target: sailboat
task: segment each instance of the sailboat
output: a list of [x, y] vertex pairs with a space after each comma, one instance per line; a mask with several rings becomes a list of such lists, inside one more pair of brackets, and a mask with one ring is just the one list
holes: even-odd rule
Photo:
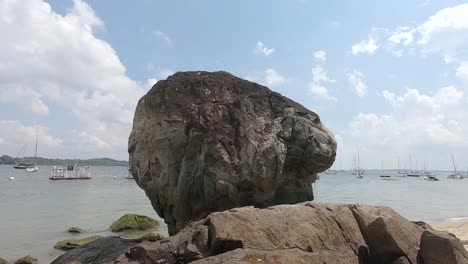
[[361, 171], [359, 163], [359, 151], [357, 154], [357, 165], [356, 170], [357, 168], [356, 173], [356, 178], [363, 178], [363, 173]]
[[399, 156], [397, 157], [398, 165], [398, 173], [397, 171], [398, 175], [396, 176], [402, 177], [406, 177], [406, 173], [402, 171], [400, 171], [400, 163]]
[[32, 164], [30, 164], [24, 163], [24, 154], [26, 151], [26, 143], [21, 149], [15, 159], [18, 159], [20, 156], [21, 154], [21, 162], [13, 166], [16, 169], [25, 169], [29, 166]]
[[454, 161], [453, 154], [450, 156], [452, 157], [452, 161], [454, 169], [454, 173], [452, 174], [447, 177], [449, 179], [462, 179], [464, 178], [462, 174], [458, 173], [457, 174], [456, 166]]
[[390, 178], [391, 176], [387, 174], [384, 173], [384, 166], [383, 161], [382, 159], [381, 168], [381, 173], [380, 177], [385, 178]]
[[411, 165], [412, 160], [410, 155], [410, 172], [406, 175], [409, 177], [420, 177], [420, 174], [419, 174], [415, 172], [413, 172], [412, 167], [412, 163]]
[[27, 171], [30, 172], [34, 172], [38, 171], [37, 162], [37, 150], [38, 140], [38, 136], [36, 136], [35, 152], [34, 157], [34, 164], [31, 165], [26, 168]]

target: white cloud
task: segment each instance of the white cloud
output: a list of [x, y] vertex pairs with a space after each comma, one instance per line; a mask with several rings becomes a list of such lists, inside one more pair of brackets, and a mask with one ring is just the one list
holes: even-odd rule
[[331, 95], [328, 88], [325, 85], [325, 83], [333, 83], [337, 82], [329, 77], [327, 72], [321, 66], [317, 66], [312, 69], [312, 80], [313, 81], [308, 84], [308, 89], [311, 94], [318, 97], [320, 99], [324, 99], [324, 100], [336, 102], [337, 98]]
[[[468, 101], [463, 91], [451, 86], [439, 88], [434, 94], [427, 94], [415, 89], [410, 89], [400, 96], [389, 91], [383, 91], [382, 96], [393, 106], [390, 114], [365, 113], [358, 113], [349, 124], [350, 136], [342, 139], [346, 142], [351, 142], [355, 146], [361, 146], [364, 151], [361, 156], [365, 162], [364, 166], [376, 168], [382, 159], [390, 166], [396, 168], [397, 154], [402, 157], [401, 166], [407, 168], [409, 164], [404, 165], [407, 156], [412, 155], [414, 159], [419, 159], [421, 165], [425, 159], [426, 164], [432, 164], [432, 169], [451, 169], [450, 154], [452, 153], [457, 157], [466, 157], [468, 125], [465, 121], [468, 114]], [[346, 152], [349, 159], [351, 159], [353, 150], [347, 148]]]
[[349, 82], [352, 86], [355, 92], [359, 97], [363, 97], [364, 96], [367, 94], [367, 86], [364, 81], [364, 74], [359, 71], [355, 70], [352, 71], [347, 73], [348, 80]]
[[400, 45], [407, 46], [413, 43], [415, 31], [417, 31], [415, 29], [411, 29], [408, 27], [399, 27], [394, 31], [388, 39], [389, 42], [394, 45]]
[[268, 57], [272, 55], [274, 53], [275, 49], [273, 48], [269, 48], [266, 46], [260, 41], [258, 41], [256, 45], [255, 52], [258, 54], [264, 55], [264, 56]]
[[327, 58], [327, 54], [324, 50], [320, 50], [318, 51], [317, 51], [313, 54], [314, 58], [317, 62], [326, 62]]
[[265, 75], [264, 76], [267, 86], [276, 86], [284, 84], [285, 80], [286, 80], [285, 77], [280, 74], [275, 70], [270, 68], [265, 71]]
[[[466, 59], [466, 51], [468, 48], [468, 15], [468, 3], [464, 3], [453, 7], [445, 8], [440, 10], [418, 26], [410, 27], [399, 27], [392, 31], [384, 30], [384, 34], [388, 35], [387, 42], [384, 46], [385, 50], [390, 52], [397, 56], [402, 56], [406, 49], [413, 54], [415, 50], [424, 56], [431, 54], [440, 54], [446, 63], [459, 62]], [[365, 46], [366, 42], [360, 42]], [[364, 48], [355, 50], [364, 50]]]
[[42, 99], [41, 94], [34, 90], [30, 88], [12, 84], [10, 85], [4, 85], [0, 91], [0, 102], [11, 103], [16, 104], [23, 109], [33, 114], [40, 116], [45, 116], [49, 114], [49, 109]]
[[[0, 89], [3, 101], [14, 103], [22, 109], [26, 109], [30, 113], [44, 115], [53, 111], [51, 105], [60, 105], [62, 110], [77, 117], [71, 123], [75, 124], [76, 134], [98, 138], [109, 146], [104, 152], [87, 140], [87, 155], [95, 156], [126, 157], [126, 144], [132, 121], [135, 105], [144, 92], [140, 85], [126, 76], [126, 70], [120, 61], [114, 49], [107, 43], [94, 35], [94, 30], [105, 27], [88, 4], [80, 0], [74, 0], [74, 6], [69, 12], [63, 15], [54, 12], [48, 3], [36, 0], [0, 2], [0, 12], [2, 16], [0, 24], [0, 34], [7, 37], [0, 40]], [[71, 139], [67, 138], [66, 146]], [[6, 100], [3, 95], [9, 95]], [[15, 95], [19, 99], [12, 99]], [[58, 124], [62, 121], [56, 120]]]
[[0, 155], [6, 154], [15, 155], [15, 157], [24, 144], [27, 144], [26, 155], [29, 156], [33, 156], [33, 154], [36, 135], [39, 137], [38, 150], [38, 154], [56, 157], [50, 150], [56, 150], [63, 146], [64, 140], [54, 137], [49, 134], [49, 128], [38, 125], [26, 126], [17, 120], [0, 120], [0, 133], [2, 140], [3, 138], [2, 149]]
[[164, 41], [169, 45], [173, 44], [172, 43], [172, 40], [168, 34], [159, 30], [155, 30], [154, 32], [153, 30], [153, 34], [158, 38]]
[[465, 83], [468, 88], [468, 61], [465, 61], [460, 64], [461, 65], [457, 68], [456, 72], [456, 76], [465, 82]]
[[416, 28], [421, 35], [421, 39], [417, 43], [422, 46], [424, 52], [439, 52], [446, 56], [455, 56], [458, 49], [468, 47], [468, 4], [462, 4], [457, 6], [443, 9], [439, 11], [425, 22]]
[[377, 43], [377, 40], [371, 35], [370, 34], [367, 40], [360, 41], [362, 42], [356, 44], [352, 46], [351, 51], [352, 54], [355, 55], [363, 54], [367, 54], [371, 55], [375, 53], [375, 52], [379, 47]]

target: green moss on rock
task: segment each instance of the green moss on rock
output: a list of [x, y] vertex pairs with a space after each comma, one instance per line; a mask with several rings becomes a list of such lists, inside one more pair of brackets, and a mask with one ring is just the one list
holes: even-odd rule
[[158, 221], [149, 217], [141, 215], [130, 214], [126, 214], [116, 221], [110, 226], [111, 231], [114, 232], [119, 232], [125, 230], [147, 230], [155, 227], [159, 225]]
[[59, 249], [65, 250], [69, 250], [73, 249], [86, 245], [104, 237], [97, 235], [96, 236], [86, 237], [88, 238], [76, 239], [69, 239], [57, 242], [54, 248]]
[[16, 261], [15, 264], [33, 264], [37, 263], [37, 258], [35, 258], [29, 255], [26, 256], [21, 258]]

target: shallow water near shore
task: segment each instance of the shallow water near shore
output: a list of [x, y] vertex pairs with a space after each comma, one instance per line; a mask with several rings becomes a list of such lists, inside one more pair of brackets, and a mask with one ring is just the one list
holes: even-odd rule
[[[92, 180], [52, 181], [48, 179], [53, 166], [39, 166], [39, 172], [31, 173], [21, 170], [16, 170], [12, 166], [0, 165], [0, 257], [13, 261], [28, 254], [37, 257], [40, 263], [49, 263], [64, 252], [52, 248], [56, 242], [63, 239], [87, 237], [97, 234], [105, 236], [114, 234], [109, 231], [110, 225], [124, 214], [129, 213], [146, 215], [156, 219], [162, 223], [158, 231], [162, 234], [167, 235], [167, 228], [153, 209], [143, 190], [139, 188], [132, 179], [126, 179], [128, 167], [106, 166], [91, 167]], [[82, 234], [69, 234], [66, 230], [73, 226], [77, 226], [85, 230]], [[13, 182], [7, 179], [12, 176], [16, 178]]]
[[[15, 170], [9, 165], [0, 165], [0, 257], [13, 261], [20, 257], [29, 254], [38, 258], [40, 263], [49, 263], [63, 252], [52, 248], [56, 242], [64, 239], [85, 237], [97, 234], [104, 235], [111, 235], [108, 229], [109, 225], [125, 213], [143, 214], [159, 220], [162, 224], [158, 230], [162, 235], [167, 235], [167, 228], [155, 212], [145, 194], [133, 180], [126, 179], [127, 167], [92, 167], [92, 180], [72, 181], [52, 181], [48, 180], [52, 166], [41, 166], [37, 173], [29, 173], [24, 170]], [[438, 223], [451, 219], [468, 217], [468, 179], [460, 180], [450, 180], [445, 177], [450, 173], [438, 172], [439, 182], [431, 182], [418, 178], [404, 177], [393, 177], [388, 180], [383, 180], [379, 177], [380, 171], [368, 171], [363, 179], [357, 179], [348, 172], [340, 172], [336, 175], [324, 174], [313, 185], [316, 202], [351, 203], [360, 203], [390, 206], [410, 220], [420, 220], [432, 223]], [[79, 226], [86, 231], [82, 234], [76, 235], [65, 232], [72, 226]], [[16, 177], [15, 182], [7, 179], [12, 176]]]

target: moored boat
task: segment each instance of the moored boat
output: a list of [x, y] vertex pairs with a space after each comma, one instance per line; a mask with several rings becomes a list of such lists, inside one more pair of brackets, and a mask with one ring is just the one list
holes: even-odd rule
[[90, 170], [89, 171], [90, 166], [76, 165], [69, 165], [65, 168], [61, 166], [53, 166], [52, 173], [51, 171], [51, 176], [48, 178], [51, 180], [84, 180], [91, 179]]
[[455, 172], [447, 177], [449, 179], [464, 179], [464, 177], [461, 173], [457, 172], [457, 171], [453, 155], [452, 153], [452, 157], [451, 155], [454, 171]]
[[425, 176], [424, 179], [424, 180], [431, 181], [439, 181], [439, 179], [437, 177], [428, 175], [429, 176]]

